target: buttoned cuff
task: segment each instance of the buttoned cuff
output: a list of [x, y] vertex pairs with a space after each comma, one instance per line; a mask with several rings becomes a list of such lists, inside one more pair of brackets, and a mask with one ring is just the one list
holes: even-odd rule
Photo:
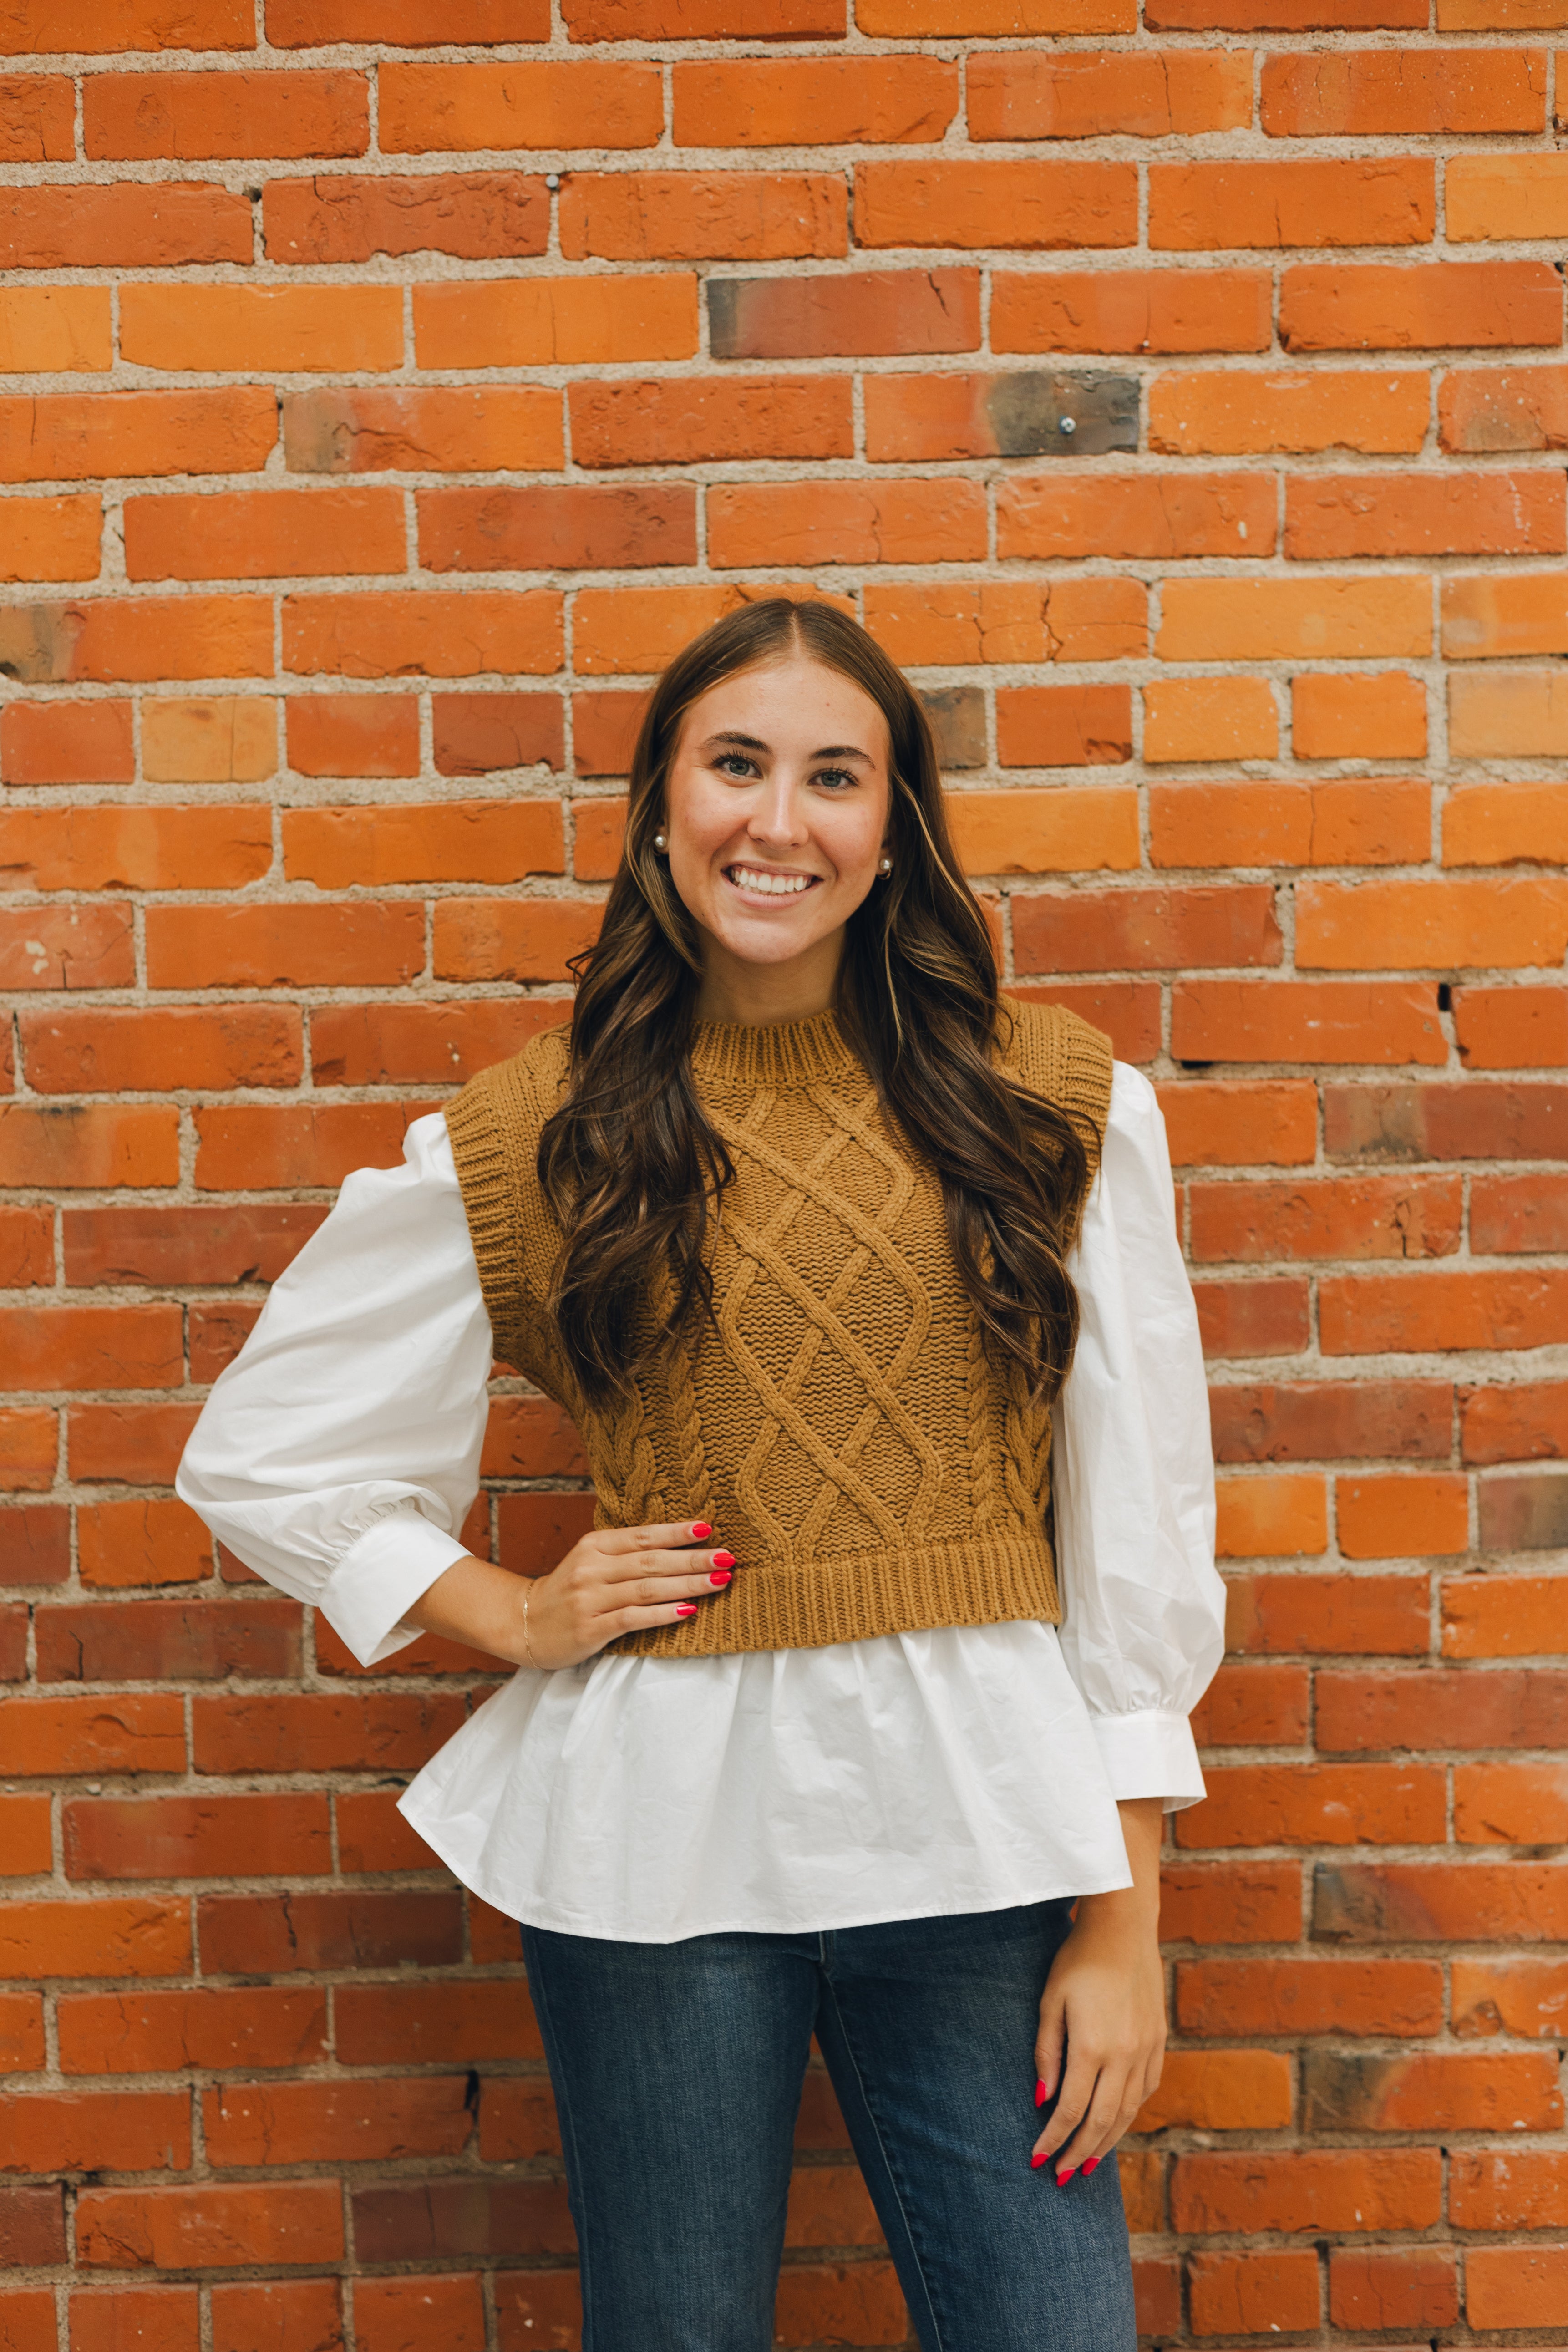
[[450, 1565], [467, 1555], [464, 1544], [437, 1528], [416, 1507], [403, 1507], [382, 1515], [339, 1560], [330, 1576], [317, 1605], [363, 1667], [374, 1665], [417, 1638], [420, 1628], [403, 1622], [405, 1612]]
[[1202, 1801], [1206, 1792], [1189, 1719], [1184, 1715], [1155, 1710], [1142, 1710], [1125, 1715], [1090, 1714], [1090, 1720], [1112, 1793], [1118, 1801], [1159, 1797], [1166, 1812], [1180, 1811]]

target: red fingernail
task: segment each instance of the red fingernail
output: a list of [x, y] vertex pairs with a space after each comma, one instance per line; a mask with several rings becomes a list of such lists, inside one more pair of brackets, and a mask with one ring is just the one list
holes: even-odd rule
[[1096, 2169], [1100, 2159], [1096, 2158], [1088, 2160], [1082, 2168], [1085, 2178], [1091, 2175]]
[[1046, 2083], [1043, 2079], [1037, 2079], [1035, 2098], [1035, 2103], [1037, 2108], [1043, 2105], [1049, 2095]]
[[711, 1585], [721, 1588], [727, 1586], [731, 1580], [731, 1571], [727, 1570], [715, 1570], [710, 1575], [709, 1580]]
[[678, 1618], [689, 1618], [697, 1614], [697, 1607], [695, 1603], [682, 1603], [677, 1605], [676, 1613]]
[[724, 1549], [721, 1549], [712, 1554], [712, 1566], [716, 1569], [732, 1570], [737, 1564], [734, 1555]]
[[1069, 2170], [1065, 2173], [1058, 2172], [1056, 2176], [1058, 2185], [1064, 2186], [1068, 2185], [1075, 2175], [1074, 2170]]
[[712, 1532], [711, 1525], [705, 1522], [693, 1523], [690, 1530], [692, 1537], [699, 1540], [706, 1539]]
[[1031, 2157], [1031, 2168], [1037, 2169], [1046, 2165], [1048, 2160], [1047, 2155], [1042, 2151]]

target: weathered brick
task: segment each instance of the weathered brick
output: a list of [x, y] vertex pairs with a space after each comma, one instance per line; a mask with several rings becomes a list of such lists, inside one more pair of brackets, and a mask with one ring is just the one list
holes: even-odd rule
[[710, 278], [706, 284], [710, 347], [714, 359], [765, 359], [949, 352], [974, 350], [980, 342], [980, 282], [977, 269], [948, 267], [919, 271], [862, 271], [816, 277]]
[[651, 172], [570, 174], [563, 183], [560, 202], [561, 250], [568, 260], [596, 257], [625, 261], [668, 259], [774, 259], [841, 256], [847, 251], [847, 189], [843, 176], [827, 173], [774, 172], [689, 173]]
[[1413, 157], [1362, 162], [1353, 160], [1226, 162], [1150, 165], [1150, 244], [1156, 249], [1184, 250], [1414, 245], [1430, 241], [1435, 223], [1435, 171], [1429, 161]]
[[[1078, 374], [1016, 371], [996, 375], [941, 374], [870, 376], [865, 382], [867, 457], [877, 463], [995, 457], [1095, 456], [1138, 446], [1139, 393], [1136, 378], [1095, 373]], [[1070, 417], [1072, 433], [1062, 430]]]
[[[672, 76], [674, 143], [706, 148], [714, 145], [714, 126], [722, 124], [724, 146], [739, 148], [900, 142], [938, 143], [957, 112], [959, 93], [957, 68], [942, 58], [918, 54], [870, 58], [731, 59], [675, 64]], [[986, 135], [974, 127], [973, 79], [970, 102], [972, 135]]]
[[368, 146], [368, 76], [348, 69], [252, 72], [230, 68], [226, 70], [91, 75], [83, 83], [84, 152], [91, 159], [202, 159], [229, 157], [303, 157], [362, 155]]
[[661, 79], [657, 68], [643, 62], [572, 61], [437, 64], [386, 62], [377, 74], [382, 148], [388, 153], [440, 151], [647, 147], [658, 140], [664, 115]]

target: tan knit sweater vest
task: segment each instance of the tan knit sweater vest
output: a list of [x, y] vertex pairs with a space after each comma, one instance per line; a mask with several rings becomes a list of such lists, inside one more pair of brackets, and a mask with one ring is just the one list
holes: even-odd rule
[[[883, 1115], [868, 1076], [830, 1014], [780, 1026], [700, 1025], [690, 1058], [706, 1108], [735, 1166], [716, 1221], [711, 1256], [716, 1319], [642, 1372], [631, 1400], [606, 1412], [588, 1405], [575, 1386], [544, 1305], [562, 1238], [535, 1174], [538, 1137], [568, 1077], [568, 1030], [557, 1027], [476, 1077], [446, 1110], [496, 1351], [569, 1411], [585, 1442], [602, 1527], [706, 1518], [742, 1564], [731, 1584], [684, 1623], [626, 1638], [619, 1647], [686, 1654], [806, 1647], [921, 1628], [1029, 1619], [1061, 1617], [1046, 1526], [1051, 1420], [986, 1350], [951, 1252], [939, 1180], [910, 1155]], [[1110, 1041], [1073, 1013], [1007, 1002], [1002, 1066], [1066, 1111], [1097, 1165], [1112, 1080]]]

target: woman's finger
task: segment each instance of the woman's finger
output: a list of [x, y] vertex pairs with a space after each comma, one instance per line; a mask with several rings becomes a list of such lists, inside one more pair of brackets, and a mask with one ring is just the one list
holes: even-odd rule
[[1053, 2168], [1063, 2182], [1086, 2165], [1096, 2164], [1116, 2143], [1131, 2117], [1122, 2120], [1123, 2095], [1128, 2071], [1123, 2063], [1114, 2063], [1100, 2071], [1091, 2100], [1079, 2127], [1054, 2157]]
[[1048, 1986], [1042, 2002], [1035, 2051], [1037, 2074], [1036, 2105], [1039, 2106], [1054, 2095], [1060, 2077], [1065, 2041], [1065, 2003], [1059, 1996], [1053, 1997]]
[[1066, 2074], [1057, 2105], [1049, 2122], [1037, 2139], [1032, 2160], [1037, 2168], [1056, 2153], [1079, 2126], [1089, 2105], [1096, 2085], [1098, 2067], [1080, 2053], [1075, 2053], [1069, 2042]]
[[700, 1578], [705, 1590], [713, 1577], [726, 1583], [737, 1564], [733, 1555], [722, 1547], [703, 1553], [684, 1549], [649, 1548], [625, 1553], [602, 1563], [601, 1572], [606, 1588], [612, 1592], [629, 1582]]
[[590, 1539], [605, 1554], [614, 1557], [640, 1550], [670, 1549], [711, 1540], [714, 1531], [709, 1522], [698, 1519], [680, 1522], [664, 1523], [625, 1528], [595, 1529]]
[[680, 1601], [651, 1606], [628, 1606], [616, 1611], [601, 1621], [602, 1644], [626, 1634], [689, 1620], [697, 1614], [700, 1602], [694, 1601]]

